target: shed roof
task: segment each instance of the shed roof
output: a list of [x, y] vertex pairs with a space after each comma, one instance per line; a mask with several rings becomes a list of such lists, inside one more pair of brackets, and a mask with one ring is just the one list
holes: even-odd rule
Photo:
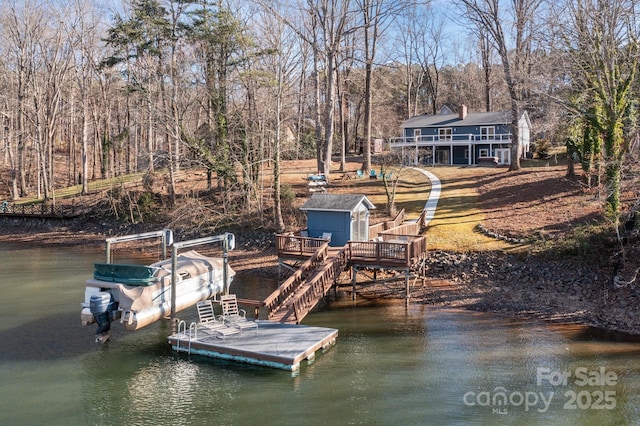
[[299, 209], [303, 211], [320, 211], [353, 212], [362, 202], [370, 210], [376, 208], [366, 196], [361, 194], [339, 194], [313, 193], [310, 199]]
[[[492, 125], [506, 125], [511, 123], [511, 116], [510, 112], [481, 112], [477, 113], [468, 113], [462, 120], [457, 113], [451, 114], [443, 114], [415, 116], [408, 119], [401, 125], [401, 128], [436, 127], [471, 126]], [[524, 111], [521, 116], [526, 113]]]

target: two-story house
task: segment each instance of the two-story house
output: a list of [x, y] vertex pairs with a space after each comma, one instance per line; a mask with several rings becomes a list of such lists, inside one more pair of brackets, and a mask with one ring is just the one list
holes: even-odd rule
[[[457, 113], [415, 116], [405, 121], [401, 126], [403, 137], [391, 139], [389, 147], [393, 150], [400, 150], [404, 164], [420, 165], [467, 165], [478, 164], [486, 161], [502, 165], [511, 164], [511, 151], [512, 141], [510, 112], [467, 113], [467, 106], [460, 105]], [[530, 148], [531, 125], [527, 112], [523, 110], [519, 119], [519, 132], [520, 154], [524, 159]]]

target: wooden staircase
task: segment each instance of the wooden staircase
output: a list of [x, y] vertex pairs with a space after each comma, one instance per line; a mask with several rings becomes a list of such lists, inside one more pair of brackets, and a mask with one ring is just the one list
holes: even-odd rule
[[290, 277], [263, 302], [268, 311], [268, 320], [284, 323], [300, 323], [303, 319], [329, 291], [347, 264], [344, 249], [337, 250], [329, 249], [328, 242], [325, 243]]

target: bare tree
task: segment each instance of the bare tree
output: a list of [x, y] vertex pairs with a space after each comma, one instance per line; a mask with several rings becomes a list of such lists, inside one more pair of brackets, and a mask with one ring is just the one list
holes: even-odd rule
[[364, 90], [364, 136], [363, 163], [362, 168], [364, 172], [368, 172], [371, 168], [372, 112], [373, 87], [372, 86], [372, 74], [377, 52], [379, 39], [389, 27], [402, 4], [403, 3], [395, 1], [387, 2], [383, 0], [357, 0], [362, 16], [362, 21], [364, 48], [365, 75]]
[[[512, 141], [510, 170], [520, 170], [520, 131], [519, 127], [520, 109], [524, 85], [524, 80], [529, 64], [531, 48], [534, 34], [536, 14], [543, 0], [511, 0], [509, 10], [503, 10], [505, 4], [499, 0], [457, 0], [463, 9], [466, 17], [481, 33], [486, 34], [488, 38], [493, 44], [501, 59], [506, 83], [511, 103], [511, 125]], [[507, 20], [510, 12], [512, 31]]]
[[92, 134], [91, 130], [92, 118], [89, 98], [91, 94], [91, 87], [96, 77], [100, 51], [98, 47], [99, 21], [98, 13], [91, 3], [84, 0], [76, 0], [70, 5], [71, 9], [68, 19], [68, 36], [71, 41], [74, 50], [78, 52], [73, 58], [75, 62], [74, 69], [76, 76], [76, 82], [81, 104], [81, 168], [80, 177], [82, 187], [81, 192], [85, 196], [88, 192], [88, 161], [89, 141]]
[[349, 0], [322, 0], [315, 2], [309, 0], [308, 4], [310, 13], [314, 15], [320, 34], [321, 45], [324, 62], [325, 74], [324, 136], [320, 162], [320, 170], [328, 177], [330, 173], [334, 133], [334, 117], [336, 93], [336, 75], [338, 52], [341, 47], [343, 36], [352, 30], [350, 27], [352, 19]]
[[350, 8], [352, 0], [306, 0], [297, 5], [297, 11], [302, 12], [303, 18], [300, 22], [286, 15], [287, 9], [283, 8], [279, 10], [272, 6], [270, 1], [261, 4], [290, 26], [312, 49], [313, 61], [313, 73], [315, 89], [315, 121], [318, 171], [323, 173], [328, 177], [330, 173], [334, 134], [336, 99], [336, 75], [340, 50], [343, 44], [343, 37], [353, 31], [354, 10]]
[[482, 66], [484, 73], [484, 85], [485, 107], [486, 112], [492, 112], [492, 106], [491, 85], [492, 81], [492, 50], [490, 41], [485, 32], [481, 29], [479, 32], [479, 41], [482, 64]]
[[55, 204], [54, 181], [55, 160], [53, 155], [56, 138], [60, 131], [61, 117], [63, 105], [63, 95], [68, 87], [71, 76], [72, 65], [71, 60], [72, 56], [69, 41], [63, 29], [65, 22], [59, 15], [53, 13], [53, 20], [48, 20], [47, 25], [43, 26], [35, 47], [36, 62], [33, 71], [33, 77], [29, 82], [29, 87], [31, 91], [31, 103], [32, 111], [29, 118], [34, 128], [35, 138], [34, 138], [36, 153], [38, 160], [38, 196], [42, 188], [45, 200], [52, 200]]
[[12, 132], [16, 139], [15, 153], [10, 145], [10, 152], [14, 158], [11, 174], [13, 193], [11, 198], [16, 199], [28, 195], [30, 191], [27, 182], [27, 166], [30, 141], [32, 134], [28, 125], [28, 102], [30, 95], [28, 84], [34, 78], [36, 40], [44, 25], [44, 12], [29, 1], [23, 3], [14, 1], [3, 5], [3, 13], [1, 14], [3, 22], [2, 28], [6, 35], [5, 40], [9, 43], [7, 60], [12, 62], [15, 75], [13, 79], [15, 102], [11, 107], [15, 112], [12, 119], [14, 131]]
[[405, 102], [405, 118], [417, 115], [419, 110], [418, 108], [417, 93], [421, 80], [420, 76], [421, 74], [420, 69], [416, 64], [418, 59], [414, 48], [417, 38], [417, 34], [421, 27], [422, 23], [418, 24], [418, 20], [415, 19], [415, 8], [405, 8], [396, 21], [396, 30], [395, 32], [400, 60], [398, 60], [397, 67], [402, 70]]
[[[295, 75], [301, 63], [300, 52], [297, 52], [297, 44], [294, 38], [295, 34], [281, 21], [277, 19], [272, 15], [262, 16], [262, 39], [268, 52], [273, 54], [261, 56], [261, 60], [266, 79], [264, 83], [268, 90], [267, 99], [271, 99], [276, 102], [263, 102], [267, 105], [274, 105], [266, 111], [271, 115], [273, 144], [272, 156], [273, 164], [273, 185], [274, 219], [277, 230], [281, 232], [285, 230], [285, 225], [282, 210], [281, 169], [281, 152], [286, 133], [287, 124], [291, 122], [290, 115], [286, 111], [295, 111], [292, 94], [296, 83]], [[259, 70], [257, 74], [263, 74]]]

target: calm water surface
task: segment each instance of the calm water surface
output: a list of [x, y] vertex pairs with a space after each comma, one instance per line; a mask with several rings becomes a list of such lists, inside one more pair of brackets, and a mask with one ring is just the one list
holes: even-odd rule
[[[3, 246], [0, 250], [2, 269], [0, 308], [0, 424], [7, 425], [269, 425], [328, 424], [539, 425], [615, 425], [640, 424], [640, 344], [630, 340], [595, 338], [591, 330], [574, 326], [556, 327], [483, 314], [413, 305], [406, 309], [402, 301], [371, 305], [339, 301], [305, 319], [305, 324], [339, 328], [338, 344], [296, 373], [173, 354], [166, 340], [169, 330], [163, 321], [130, 333], [115, 325], [110, 343], [100, 347], [93, 342], [94, 327], [80, 327], [79, 311], [84, 292], [83, 281], [92, 274], [94, 261], [103, 261], [103, 253], [68, 249], [39, 249]], [[275, 283], [235, 282], [231, 288], [242, 296], [267, 294]], [[180, 313], [184, 318], [196, 313]]]

